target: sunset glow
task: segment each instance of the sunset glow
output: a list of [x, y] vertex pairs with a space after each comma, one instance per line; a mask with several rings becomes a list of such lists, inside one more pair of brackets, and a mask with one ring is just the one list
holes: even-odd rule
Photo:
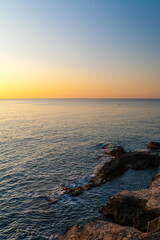
[[35, 0], [20, 1], [4, 0], [0, 4], [0, 98], [107, 98], [160, 98], [160, 47], [159, 49], [160, 35], [159, 25], [160, 19], [160, 1], [125, 1], [106, 1], [102, 0], [98, 1], [94, 0], [90, 1], [59, 0], [55, 1]]

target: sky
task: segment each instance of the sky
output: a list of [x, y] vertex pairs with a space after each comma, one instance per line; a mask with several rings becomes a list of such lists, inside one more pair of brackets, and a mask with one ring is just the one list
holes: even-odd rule
[[0, 0], [0, 99], [7, 98], [160, 98], [160, 0], [13, 0]]

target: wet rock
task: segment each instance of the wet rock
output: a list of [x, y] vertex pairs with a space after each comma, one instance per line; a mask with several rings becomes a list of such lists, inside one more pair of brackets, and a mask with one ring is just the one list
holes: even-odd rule
[[107, 149], [103, 152], [106, 154], [112, 157], [117, 157], [123, 155], [125, 152], [126, 154], [126, 152], [123, 147], [109, 144], [107, 144], [103, 146], [102, 149]]
[[111, 146], [108, 144], [102, 147], [106, 149], [109, 145], [110, 148], [107, 154], [111, 156], [110, 160], [106, 162], [96, 171], [95, 176], [91, 177], [87, 184], [80, 186], [82, 187], [67, 188], [63, 188], [63, 189], [66, 194], [70, 194], [72, 196], [76, 196], [82, 193], [84, 189], [85, 190], [88, 190], [94, 187], [99, 186], [104, 183], [122, 174], [128, 170], [130, 168], [135, 169], [133, 170], [145, 169], [151, 167], [156, 167], [159, 165], [160, 161], [160, 156], [155, 152], [145, 151], [129, 152], [125, 152], [125, 150], [120, 146]]
[[76, 187], [69, 188], [65, 187], [64, 186], [63, 190], [65, 194], [69, 194], [71, 196], [77, 196], [82, 193], [84, 189], [80, 186]]
[[93, 186], [93, 184], [91, 183], [89, 183], [83, 186], [83, 187], [88, 190], [90, 190]]
[[158, 167], [158, 166], [160, 162], [160, 158], [158, 154], [159, 153], [153, 153], [148, 151], [144, 151], [140, 152], [136, 151], [138, 152], [130, 152], [123, 156], [121, 157], [124, 158], [128, 158], [129, 166], [131, 168], [136, 170], [141, 169], [145, 169], [151, 167]]
[[108, 149], [108, 148], [110, 144], [108, 143], [107, 145], [106, 143], [103, 147], [102, 145], [102, 149]]
[[94, 221], [96, 222], [91, 222], [91, 223], [80, 226], [74, 226], [68, 229], [68, 230], [65, 235], [62, 236], [58, 239], [61, 240], [116, 240], [123, 240], [121, 239], [128, 240], [136, 240], [142, 233], [139, 231], [135, 229], [130, 227], [122, 226], [104, 221]]
[[98, 177], [99, 178], [103, 179], [108, 181], [118, 176], [128, 170], [129, 166], [128, 168], [128, 158], [124, 158], [118, 157], [116, 158], [114, 158], [107, 162], [98, 170], [96, 174]]
[[47, 197], [46, 196], [46, 200], [51, 204], [54, 204], [59, 200], [51, 197], [49, 197], [51, 198]]
[[127, 152], [120, 146], [117, 146], [115, 147], [111, 150], [108, 152], [107, 150], [103, 153], [110, 155], [112, 157], [117, 157], [122, 155]]
[[111, 158], [111, 160], [105, 163], [96, 173], [96, 174], [101, 180], [101, 182], [103, 182], [102, 179], [107, 181], [112, 179], [122, 174], [130, 168], [137, 170], [139, 169], [143, 169], [151, 167], [156, 167], [158, 166], [160, 162], [160, 158], [158, 154], [159, 153], [152, 153], [148, 151], [144, 151], [142, 152], [135, 152], [123, 153], [125, 154], [118, 156], [120, 157]]
[[103, 183], [103, 178], [99, 178], [98, 176], [95, 176], [91, 177], [91, 178], [87, 184], [83, 185], [83, 188], [87, 189], [88, 190], [89, 190], [94, 187], [99, 186]]
[[160, 150], [160, 142], [150, 142], [147, 146], [148, 149]]
[[102, 207], [100, 210], [106, 217], [111, 216], [115, 222], [123, 225], [132, 226], [136, 228], [141, 231], [146, 231], [147, 229], [147, 223], [152, 220], [160, 216], [160, 177], [156, 177], [149, 188], [140, 190], [138, 191], [131, 191], [125, 190], [112, 197], [109, 198], [109, 201], [106, 206]]

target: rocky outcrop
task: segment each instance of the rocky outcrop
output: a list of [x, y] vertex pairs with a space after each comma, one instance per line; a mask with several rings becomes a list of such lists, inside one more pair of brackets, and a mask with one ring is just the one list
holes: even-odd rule
[[102, 149], [105, 149], [104, 154], [106, 154], [110, 156], [110, 160], [106, 162], [99, 168], [95, 174], [88, 182], [88, 183], [82, 186], [75, 187], [69, 188], [66, 187], [62, 189], [66, 195], [67, 194], [68, 194], [72, 196], [76, 196], [82, 193], [84, 189], [85, 190], [88, 190], [94, 187], [99, 186], [104, 183], [122, 174], [128, 170], [130, 168], [135, 169], [133, 170], [145, 169], [151, 167], [156, 167], [159, 165], [160, 161], [160, 157], [157, 152], [143, 151], [127, 152], [120, 146], [115, 146], [107, 144], [102, 147]]
[[160, 150], [160, 142], [150, 142], [147, 146], [148, 149], [156, 150]]
[[71, 196], [77, 196], [82, 193], [84, 189], [80, 186], [76, 187], [71, 187], [73, 188], [64, 187], [63, 190], [65, 194], [69, 194]]
[[157, 179], [160, 179], [160, 173], [159, 173], [153, 177], [152, 180], [151, 184], [146, 188], [148, 188], [155, 184]]
[[142, 233], [139, 231], [131, 227], [121, 226], [117, 224], [110, 223], [105, 221], [94, 221], [96, 222], [91, 222], [91, 223], [80, 226], [74, 226], [68, 229], [66, 233], [61, 238], [60, 236], [59, 240], [116, 240], [123, 240], [121, 239], [128, 240], [134, 240], [139, 239], [139, 237]]
[[125, 190], [112, 197], [109, 198], [109, 201], [106, 206], [102, 207], [100, 210], [106, 217], [109, 216], [113, 217], [113, 218], [115, 222], [123, 225], [132, 226], [136, 228], [141, 231], [145, 232], [147, 229], [147, 223], [152, 220], [160, 216], [160, 173], [153, 178], [151, 185], [146, 189], [144, 189], [137, 191], [131, 191]]
[[137, 151], [135, 152], [130, 152], [126, 154], [124, 154], [121, 158], [124, 162], [125, 158], [127, 162], [128, 159], [128, 166], [133, 169], [135, 170], [144, 169], [151, 167], [158, 167], [158, 166], [160, 162], [160, 158], [158, 154], [158, 153], [146, 151]]
[[129, 169], [127, 168], [131, 168], [136, 170], [141, 169], [145, 169], [151, 167], [156, 167], [158, 166], [160, 162], [160, 158], [158, 154], [159, 153], [152, 153], [148, 151], [143, 151], [141, 152], [131, 152], [125, 153], [119, 156], [120, 157], [111, 158], [111, 160], [105, 163], [102, 167], [102, 168], [97, 171], [97, 176], [100, 178], [107, 179], [105, 180], [110, 180], [115, 177], [123, 173]]
[[103, 146], [102, 149], [105, 149], [104, 153], [113, 157], [117, 157], [123, 155], [125, 152], [126, 154], [126, 152], [123, 147], [119, 146], [111, 145], [112, 144], [107, 144]]
[[158, 233], [157, 233], [144, 237], [140, 239], [142, 240], [160, 240], [160, 232]]

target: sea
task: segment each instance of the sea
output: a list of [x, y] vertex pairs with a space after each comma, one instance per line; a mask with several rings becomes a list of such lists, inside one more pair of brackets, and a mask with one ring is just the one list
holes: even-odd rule
[[[16, 100], [0, 100], [0, 240], [10, 239], [15, 240], [21, 239], [34, 240], [43, 240], [48, 239], [53, 240], [59, 233], [63, 233], [65, 229], [76, 224], [84, 224], [96, 220], [105, 218], [98, 212], [99, 208], [106, 204], [109, 197], [125, 189], [132, 190], [136, 190], [147, 187], [150, 183], [153, 176], [160, 172], [160, 168], [153, 168], [135, 171], [130, 169], [122, 175], [105, 184], [87, 191], [76, 197], [71, 197], [67, 195], [63, 194], [61, 190], [63, 186], [72, 186], [84, 184], [95, 172], [98, 167], [105, 161], [104, 155], [100, 149], [103, 144], [109, 143], [123, 146], [126, 151], [147, 150], [147, 144], [151, 141], [160, 141], [160, 99], [26, 99], [28, 100], [20, 99]], [[54, 205], [48, 200], [57, 197], [57, 201]]]

